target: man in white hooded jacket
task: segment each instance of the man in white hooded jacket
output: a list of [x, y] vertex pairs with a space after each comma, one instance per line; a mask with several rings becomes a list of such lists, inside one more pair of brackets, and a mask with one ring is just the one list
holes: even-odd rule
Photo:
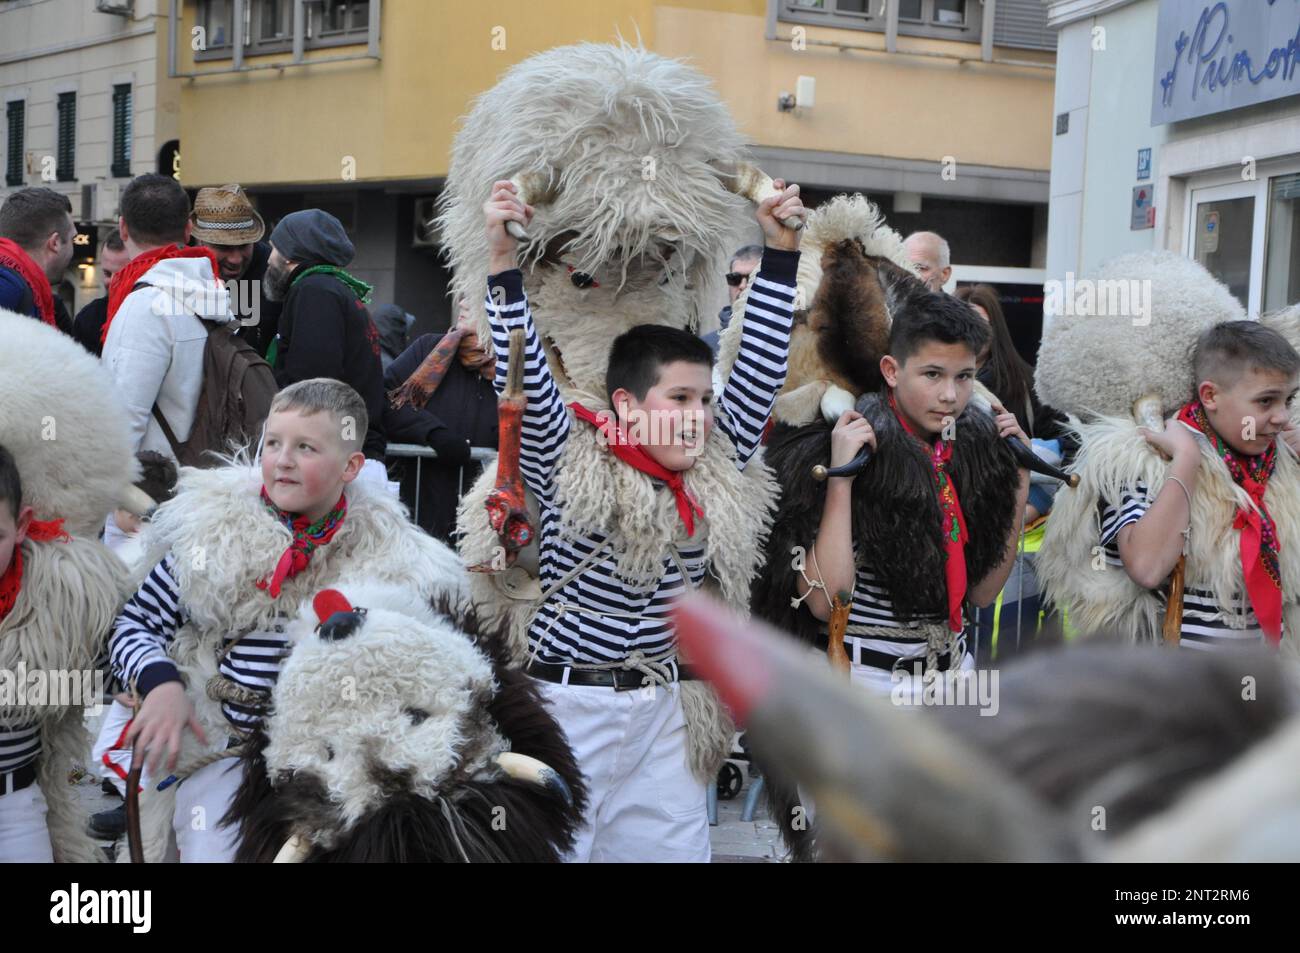
[[190, 232], [188, 197], [176, 179], [148, 173], [133, 180], [122, 193], [119, 229], [132, 261], [114, 275], [110, 288], [102, 358], [128, 411], [134, 451], [152, 450], [174, 458], [174, 452], [154, 413], [155, 403], [179, 444], [189, 438], [202, 385], [207, 330], [204, 321], [222, 324], [234, 321], [226, 288], [216, 277], [220, 273], [209, 249], [184, 247]]

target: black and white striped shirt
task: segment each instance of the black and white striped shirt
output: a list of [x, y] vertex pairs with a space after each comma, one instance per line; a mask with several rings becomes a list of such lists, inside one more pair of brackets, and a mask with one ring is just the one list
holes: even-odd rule
[[7, 774], [34, 763], [41, 752], [40, 728], [37, 724], [22, 726], [0, 726], [0, 774]]
[[[1237, 592], [1226, 606], [1221, 605], [1211, 591], [1185, 587], [1180, 645], [1187, 648], [1205, 650], [1250, 645], [1264, 641], [1264, 634], [1244, 593]], [[1112, 568], [1124, 571], [1118, 540], [1119, 530], [1142, 519], [1153, 502], [1145, 485], [1139, 482], [1124, 490], [1119, 506], [1110, 505], [1105, 499], [1099, 501], [1102, 546], [1108, 571]], [[1232, 628], [1226, 623], [1227, 615], [1243, 618], [1245, 628]], [[1155, 592], [1163, 603], [1168, 597], [1167, 583]], [[1237, 545], [1237, 538], [1223, 541], [1225, 545]]]
[[[846, 638], [866, 650], [884, 653], [895, 657], [911, 659], [925, 657], [928, 650], [928, 638], [914, 634], [920, 625], [947, 624], [946, 608], [931, 615], [907, 618], [898, 615], [887, 592], [868, 567], [858, 564], [855, 577], [855, 585]], [[853, 626], [885, 627], [895, 629], [896, 633], [865, 636], [853, 635]], [[855, 542], [853, 554], [857, 560], [859, 553]]]
[[[173, 563], [170, 555], [155, 567], [119, 615], [109, 646], [109, 655], [113, 673], [125, 684], [135, 684], [142, 697], [162, 682], [181, 680], [166, 648], [187, 618], [172, 571]], [[276, 682], [283, 659], [289, 655], [290, 646], [282, 623], [277, 623], [272, 630], [247, 633], [221, 660], [218, 671], [237, 685], [268, 697]], [[257, 709], [223, 701], [223, 712], [232, 725], [242, 729], [256, 726], [261, 717]], [[235, 636], [225, 639], [223, 647], [229, 646]]]
[[[540, 512], [540, 583], [548, 590], [594, 552], [604, 554], [557, 591], [540, 608], [529, 630], [530, 646], [538, 660], [554, 663], [602, 663], [623, 660], [636, 650], [651, 658], [671, 652], [676, 642], [668, 612], [674, 600], [686, 592], [689, 585], [673, 559], [666, 556], [662, 574], [655, 584], [641, 588], [620, 577], [605, 536], [597, 534], [576, 539], [561, 538], [554, 471], [570, 432], [571, 418], [551, 375], [532, 320], [519, 271], [515, 269], [490, 277], [486, 303], [497, 357], [495, 384], [498, 393], [504, 390], [507, 373], [510, 330], [525, 330], [524, 389], [528, 400], [522, 423], [520, 467], [524, 481], [536, 496]], [[784, 383], [799, 253], [767, 249], [750, 289], [738, 358], [716, 405], [715, 423], [735, 444], [737, 465], [743, 469], [759, 447], [774, 400]], [[691, 587], [702, 582], [706, 569], [703, 543], [678, 548]]]

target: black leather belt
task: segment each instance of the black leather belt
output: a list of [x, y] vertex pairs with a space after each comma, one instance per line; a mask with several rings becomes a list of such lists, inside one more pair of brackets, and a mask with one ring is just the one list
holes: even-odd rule
[[12, 771], [0, 775], [0, 795], [12, 793], [27, 788], [36, 781], [37, 774], [34, 764], [29, 764]]
[[[534, 661], [525, 667], [525, 672], [532, 677], [554, 683], [581, 686], [611, 687], [616, 691], [628, 691], [640, 689], [655, 681], [638, 669], [607, 669], [599, 670], [579, 669], [563, 664]], [[666, 665], [672, 674], [670, 681], [682, 681], [691, 680], [695, 677], [688, 667], [670, 660]]]
[[[888, 671], [898, 670], [906, 674], [918, 675], [924, 672], [925, 656], [910, 658], [903, 658], [886, 653], [864, 648], [857, 644], [846, 641], [844, 647], [851, 660], [858, 664], [866, 665]], [[934, 671], [947, 671], [951, 666], [951, 656], [949, 652], [937, 656]]]

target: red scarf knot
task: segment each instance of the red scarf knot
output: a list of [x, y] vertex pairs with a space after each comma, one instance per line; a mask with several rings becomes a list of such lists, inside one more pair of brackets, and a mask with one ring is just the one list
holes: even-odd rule
[[932, 447], [910, 427], [900, 412], [892, 390], [888, 392], [889, 405], [903, 429], [925, 446], [932, 469], [937, 496], [943, 513], [943, 528], [945, 559], [945, 573], [948, 602], [948, 626], [955, 634], [962, 631], [962, 606], [967, 588], [967, 571], [964, 548], [968, 540], [968, 533], [955, 486], [948, 471], [953, 451], [952, 442], [937, 438]]
[[346, 496], [342, 495], [331, 511], [313, 523], [305, 516], [297, 515], [280, 509], [270, 498], [264, 487], [261, 492], [261, 499], [266, 506], [292, 533], [294, 539], [281, 556], [270, 578], [258, 581], [257, 588], [267, 591], [273, 599], [280, 597], [283, 582], [306, 569], [315, 550], [330, 541], [342, 526], [347, 510]]
[[[10, 564], [0, 578], [0, 621], [7, 617], [14, 607], [22, 586], [23, 566], [22, 545], [18, 544], [14, 546]], [[44, 521], [32, 519], [29, 523], [26, 537], [35, 542], [66, 542], [71, 538], [63, 527], [63, 519]]]
[[1280, 576], [1280, 547], [1274, 522], [1264, 502], [1268, 481], [1275, 467], [1277, 450], [1276, 441], [1271, 442], [1265, 452], [1256, 456], [1239, 456], [1215, 431], [1200, 400], [1196, 398], [1178, 411], [1177, 420], [1204, 435], [1228, 469], [1233, 481], [1246, 492], [1254, 506], [1237, 508], [1233, 526], [1240, 534], [1240, 556], [1247, 595], [1265, 636], [1273, 646], [1279, 645], [1282, 634], [1282, 592]]
[[211, 264], [214, 283], [219, 280], [219, 267], [214, 254], [210, 249], [202, 246], [186, 247], [170, 244], [141, 253], [113, 275], [109, 287], [109, 297], [106, 320], [101, 333], [101, 345], [106, 341], [110, 326], [122, 304], [148, 272], [161, 261], [179, 258], [207, 258]]
[[641, 472], [666, 484], [674, 496], [678, 513], [685, 526], [688, 536], [693, 536], [695, 529], [695, 518], [704, 516], [703, 509], [684, 484], [683, 473], [667, 469], [652, 458], [643, 446], [634, 443], [626, 432], [620, 427], [612, 411], [602, 411], [598, 414], [583, 406], [580, 402], [574, 401], [568, 405], [577, 418], [597, 428], [605, 437], [606, 444], [616, 457]]

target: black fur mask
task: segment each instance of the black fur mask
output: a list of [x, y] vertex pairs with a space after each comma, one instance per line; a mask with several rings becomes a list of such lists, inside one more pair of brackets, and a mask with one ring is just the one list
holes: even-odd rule
[[[861, 560], [883, 586], [899, 616], [946, 615], [945, 558], [940, 507], [928, 455], [922, 444], [904, 431], [882, 392], [861, 396], [856, 407], [876, 430], [877, 452], [852, 484], [852, 530]], [[821, 421], [799, 428], [777, 426], [764, 457], [775, 471], [783, 492], [768, 547], [768, 559], [753, 586], [752, 610], [757, 615], [811, 642], [820, 641], [822, 624], [805, 608], [792, 608], [798, 574], [792, 567], [794, 546], [810, 549], [822, 516], [827, 485], [811, 478], [812, 466], [829, 464], [832, 425]], [[968, 588], [976, 585], [1002, 560], [1012, 523], [1018, 473], [1015, 460], [988, 414], [969, 405], [956, 421], [954, 446], [949, 470], [968, 529], [966, 556]]]

